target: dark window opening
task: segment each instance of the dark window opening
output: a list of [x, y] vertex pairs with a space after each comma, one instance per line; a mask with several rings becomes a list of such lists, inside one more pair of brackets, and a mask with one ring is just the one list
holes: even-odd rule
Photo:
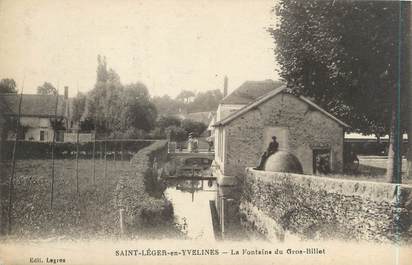
[[313, 152], [313, 173], [316, 174], [329, 174], [331, 171], [331, 150], [329, 149], [314, 149]]

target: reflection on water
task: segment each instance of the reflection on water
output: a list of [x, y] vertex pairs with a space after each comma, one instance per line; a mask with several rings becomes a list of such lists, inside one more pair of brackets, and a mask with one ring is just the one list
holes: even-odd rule
[[165, 195], [173, 204], [175, 216], [175, 221], [180, 228], [189, 238], [194, 239], [215, 240], [211, 213], [209, 200], [215, 200], [217, 187], [215, 180], [190, 180], [181, 179], [177, 180], [168, 180], [169, 187], [165, 190]]
[[172, 202], [174, 209], [175, 221], [180, 230], [187, 235], [189, 239], [216, 240], [242, 240], [248, 237], [240, 224], [239, 207], [239, 196], [240, 192], [238, 187], [229, 187], [217, 185], [215, 180], [209, 179], [168, 179], [168, 187], [165, 192], [165, 196]]

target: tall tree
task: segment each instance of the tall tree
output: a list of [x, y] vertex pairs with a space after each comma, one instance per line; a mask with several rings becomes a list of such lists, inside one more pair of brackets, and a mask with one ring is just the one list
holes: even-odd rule
[[16, 86], [16, 82], [12, 79], [5, 78], [0, 81], [0, 93], [17, 93]]
[[37, 94], [44, 95], [57, 95], [57, 90], [52, 84], [48, 82], [44, 82], [44, 84], [40, 86], [37, 87]]
[[157, 115], [157, 111], [155, 105], [151, 102], [149, 93], [145, 85], [141, 83], [133, 83], [125, 86], [122, 97], [121, 119], [124, 123], [122, 128], [126, 130], [131, 127], [148, 131], [154, 128]]
[[72, 103], [72, 120], [77, 123], [79, 123], [85, 110], [86, 104], [86, 95], [80, 92], [79, 92], [75, 98], [73, 98]]
[[199, 92], [195, 97], [193, 101], [194, 102], [189, 103], [188, 108], [188, 112], [198, 112], [211, 111], [215, 111], [217, 108], [220, 102], [223, 97], [221, 90], [217, 89], [215, 90], [210, 90], [203, 92]]
[[405, 94], [405, 83], [399, 81], [399, 76], [407, 61], [399, 53], [401, 44], [406, 38], [403, 15], [399, 2], [357, 1], [346, 0], [329, 2], [318, 0], [301, 1], [297, 0], [280, 0], [275, 9], [279, 19], [279, 25], [269, 30], [276, 43], [276, 57], [281, 69], [280, 74], [288, 83], [293, 93], [302, 94], [311, 98], [320, 105], [335, 115], [351, 124], [359, 133], [390, 134], [390, 148], [387, 171], [388, 182], [400, 182], [396, 177], [399, 173], [399, 146], [397, 142], [402, 131], [406, 129], [406, 122], [400, 122], [398, 107], [405, 115], [408, 97], [400, 97], [402, 102], [398, 102], [398, 93]]
[[121, 96], [123, 87], [122, 86], [119, 75], [112, 69], [107, 69], [106, 59], [99, 55], [98, 57], [97, 76], [96, 83], [93, 89], [88, 93], [84, 112], [81, 119], [82, 120], [94, 121], [95, 128], [100, 132], [110, 133], [112, 131], [121, 129], [120, 113], [121, 105]]
[[152, 100], [155, 105], [157, 109], [159, 114], [169, 114], [178, 113], [180, 108], [181, 110], [184, 106], [184, 104], [180, 101], [173, 99], [169, 96], [167, 95], [163, 95], [165, 96], [154, 96]]

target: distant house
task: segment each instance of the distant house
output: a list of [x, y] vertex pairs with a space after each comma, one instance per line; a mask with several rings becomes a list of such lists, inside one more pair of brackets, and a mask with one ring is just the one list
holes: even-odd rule
[[[19, 139], [26, 140], [44, 142], [49, 142], [53, 140], [54, 130], [53, 131], [52, 121], [56, 120], [61, 121], [66, 129], [69, 125], [69, 106], [68, 91], [65, 91], [65, 96], [44, 95], [30, 94], [23, 94], [21, 104], [20, 124], [23, 129], [22, 134], [18, 136]], [[2, 99], [6, 106], [4, 114], [6, 116], [18, 118], [20, 94], [10, 93], [8, 94], [1, 94]], [[63, 141], [63, 134], [56, 135], [56, 141]], [[15, 138], [13, 132], [9, 132], [9, 138]], [[57, 113], [56, 110], [56, 103], [57, 105]]]
[[331, 171], [336, 172], [342, 171], [343, 165], [343, 142], [344, 130], [349, 126], [304, 97], [298, 97], [287, 92], [285, 86], [269, 80], [259, 82], [246, 82], [222, 100], [217, 112], [217, 118], [214, 125], [215, 131], [215, 172], [221, 185], [230, 185], [236, 182], [236, 178], [243, 178], [245, 167], [255, 167], [261, 155], [265, 150], [271, 140], [272, 136], [276, 136], [279, 143], [279, 149], [291, 152], [298, 158], [302, 165], [304, 174], [316, 174], [316, 157], [326, 157]]

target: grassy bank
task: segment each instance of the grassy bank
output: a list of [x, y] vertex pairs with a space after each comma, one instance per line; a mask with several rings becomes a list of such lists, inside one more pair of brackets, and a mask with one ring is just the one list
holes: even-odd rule
[[[14, 184], [11, 236], [20, 237], [46, 237], [61, 236], [80, 237], [101, 236], [108, 234], [116, 234], [117, 215], [114, 207], [114, 188], [120, 175], [131, 174], [129, 163], [125, 161], [107, 161], [107, 168], [104, 161], [96, 161], [95, 168], [95, 184], [93, 184], [93, 165], [91, 160], [80, 160], [78, 165], [79, 193], [77, 193], [76, 174], [76, 160], [56, 160], [53, 199], [53, 208], [51, 208], [51, 160], [19, 160], [16, 164]], [[2, 204], [7, 204], [7, 196], [2, 195]]]
[[158, 175], [167, 159], [167, 141], [159, 141], [143, 149], [132, 158], [130, 164], [133, 169], [134, 175], [127, 175], [120, 179], [117, 190], [117, 200], [118, 208], [123, 208], [125, 213], [125, 221], [126, 233], [132, 236], [147, 238], [166, 238], [181, 237], [182, 233], [177, 229], [174, 220], [173, 205], [163, 196], [163, 191], [166, 187], [158, 177]]
[[[55, 160], [55, 174], [53, 200], [53, 208], [51, 208], [51, 178], [52, 172], [50, 160], [18, 160], [16, 166], [14, 184], [11, 236], [18, 238], [43, 238], [58, 237], [81, 238], [92, 238], [115, 237], [120, 236], [119, 209], [119, 197], [121, 193], [124, 199], [122, 203], [129, 217], [130, 230], [128, 235], [149, 237], [167, 234], [177, 235], [170, 217], [173, 216], [173, 209], [170, 203], [161, 196], [155, 197], [149, 195], [146, 185], [147, 179], [150, 179], [148, 168], [153, 159], [144, 148], [133, 162], [125, 161], [112, 161], [96, 160], [94, 167], [91, 160], [79, 160], [78, 168], [79, 192], [77, 192], [76, 173], [76, 161], [67, 159]], [[1, 203], [7, 207], [8, 195], [3, 192], [1, 196]], [[3, 163], [2, 167], [6, 169], [7, 180], [10, 174], [10, 163]], [[2, 186], [8, 186], [8, 181], [4, 179]], [[141, 155], [148, 156], [149, 160], [142, 159]], [[154, 234], [151, 230], [158, 232]]]

